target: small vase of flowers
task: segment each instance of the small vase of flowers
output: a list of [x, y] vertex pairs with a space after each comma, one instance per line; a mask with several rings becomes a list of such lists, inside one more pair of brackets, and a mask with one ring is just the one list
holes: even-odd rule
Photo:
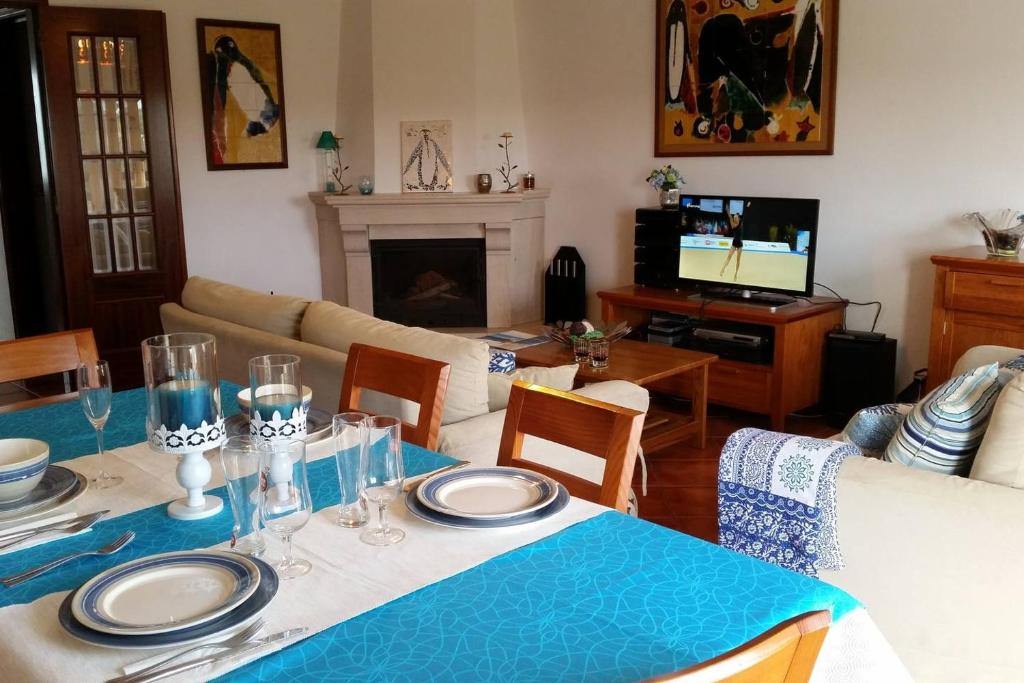
[[673, 208], [679, 206], [681, 188], [685, 181], [679, 172], [670, 164], [658, 169], [653, 169], [646, 180], [649, 184], [660, 193], [660, 203], [663, 208]]

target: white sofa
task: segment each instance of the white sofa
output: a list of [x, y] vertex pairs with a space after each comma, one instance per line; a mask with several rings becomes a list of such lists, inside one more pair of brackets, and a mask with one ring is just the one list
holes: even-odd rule
[[[199, 277], [191, 277], [183, 289], [182, 304], [166, 303], [159, 309], [165, 332], [207, 332], [216, 336], [220, 377], [247, 387], [249, 358], [267, 353], [289, 353], [301, 356], [303, 383], [313, 388], [313, 405], [334, 414], [337, 410], [348, 347], [359, 342], [441, 360], [452, 365], [438, 448], [442, 453], [480, 465], [495, 465], [506, 410], [489, 404], [488, 346], [482, 341], [387, 322], [328, 301], [311, 302], [297, 297], [269, 295]], [[602, 481], [604, 459], [548, 442], [526, 438], [523, 456], [595, 482]], [[576, 393], [645, 412], [650, 399], [646, 390], [629, 382], [607, 381], [580, 388]], [[361, 407], [379, 413], [401, 415], [406, 421], [414, 421], [418, 405], [366, 392]]]
[[[970, 479], [943, 475], [867, 458], [847, 458], [838, 476], [839, 538], [847, 567], [837, 572], [825, 572], [821, 577], [861, 600], [917, 681], [1024, 681], [1024, 498], [1024, 489], [987, 482], [980, 478], [1024, 485], [1024, 379], [1023, 375], [1009, 384], [1000, 396]], [[958, 361], [954, 374], [991, 362], [1009, 360], [1024, 350], [988, 346], [971, 349]]]

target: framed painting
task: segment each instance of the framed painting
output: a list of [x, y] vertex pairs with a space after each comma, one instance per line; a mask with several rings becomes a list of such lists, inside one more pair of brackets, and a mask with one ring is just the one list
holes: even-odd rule
[[657, 0], [655, 124], [655, 156], [832, 154], [833, 149], [838, 0]]
[[280, 31], [280, 25], [207, 19], [197, 19], [198, 48], [208, 170], [226, 170], [288, 167]]
[[415, 121], [401, 122], [400, 126], [402, 163], [401, 176], [401, 184], [402, 192], [449, 192], [453, 191], [452, 124], [451, 120], [437, 120], [433, 121]]

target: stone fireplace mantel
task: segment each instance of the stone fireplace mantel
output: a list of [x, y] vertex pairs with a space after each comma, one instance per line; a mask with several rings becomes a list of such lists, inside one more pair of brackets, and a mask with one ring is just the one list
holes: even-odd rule
[[487, 327], [504, 327], [539, 320], [543, 317], [541, 287], [544, 268], [544, 219], [548, 189], [512, 193], [419, 193], [352, 195], [309, 193], [316, 208], [323, 298], [373, 315], [373, 299], [370, 242], [376, 239], [429, 239], [484, 238], [486, 251]]

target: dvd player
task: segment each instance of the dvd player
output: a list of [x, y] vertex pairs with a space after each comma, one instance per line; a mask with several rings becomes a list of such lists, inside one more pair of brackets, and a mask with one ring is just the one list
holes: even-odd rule
[[752, 334], [745, 334], [726, 330], [703, 327], [696, 327], [693, 331], [693, 335], [698, 338], [706, 340], [709, 342], [724, 342], [754, 348], [758, 348], [764, 345], [766, 341], [763, 336]]

